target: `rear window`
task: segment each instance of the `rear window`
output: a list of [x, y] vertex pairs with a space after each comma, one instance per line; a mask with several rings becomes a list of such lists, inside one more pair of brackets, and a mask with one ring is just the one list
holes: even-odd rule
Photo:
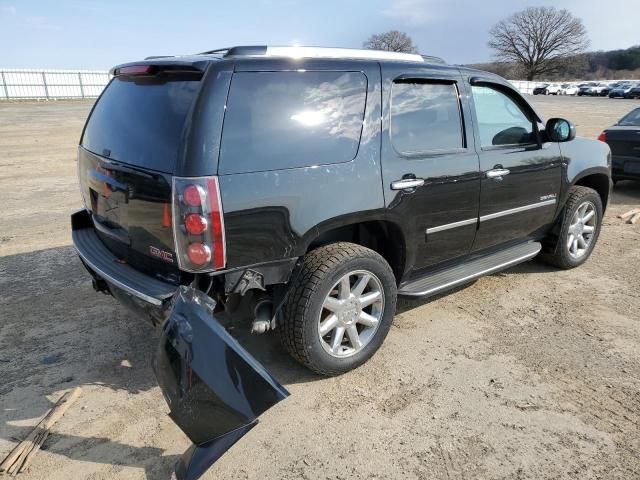
[[117, 77], [111, 82], [97, 103], [87, 124], [82, 141], [82, 146], [93, 153], [132, 165], [173, 174], [187, 115], [196, 96], [200, 83], [195, 77], [175, 77], [149, 78]]
[[220, 155], [220, 174], [273, 170], [351, 161], [357, 154], [362, 129], [366, 99], [367, 81], [366, 76], [358, 72], [310, 71], [293, 72], [236, 72], [232, 79], [224, 122]]

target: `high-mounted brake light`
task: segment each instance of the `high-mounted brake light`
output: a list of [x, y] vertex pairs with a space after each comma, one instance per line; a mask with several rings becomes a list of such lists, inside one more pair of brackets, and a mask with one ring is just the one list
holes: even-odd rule
[[117, 76], [120, 75], [150, 75], [154, 74], [156, 67], [152, 65], [134, 65], [130, 66], [126, 66], [118, 69], [113, 73]]
[[607, 142], [606, 133], [604, 130], [598, 137], [598, 140], [606, 143]]
[[173, 227], [176, 252], [179, 265], [181, 269], [192, 272], [205, 272], [224, 268], [226, 263], [226, 251], [224, 232], [224, 222], [218, 181], [217, 177], [209, 177], [187, 178], [173, 177]]

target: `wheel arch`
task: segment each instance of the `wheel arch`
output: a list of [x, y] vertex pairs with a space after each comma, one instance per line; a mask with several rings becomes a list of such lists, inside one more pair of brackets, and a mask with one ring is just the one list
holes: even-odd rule
[[610, 195], [611, 181], [609, 175], [602, 173], [587, 173], [573, 182], [572, 186], [582, 186], [590, 188], [596, 191], [602, 200], [603, 210], [607, 207]]
[[306, 253], [324, 245], [337, 242], [350, 242], [370, 249], [381, 255], [390, 265], [398, 283], [403, 278], [406, 262], [406, 244], [405, 237], [401, 228], [397, 223], [386, 219], [368, 219], [366, 220], [346, 222], [342, 221], [333, 221], [318, 227], [317, 235], [312, 238], [306, 245]]

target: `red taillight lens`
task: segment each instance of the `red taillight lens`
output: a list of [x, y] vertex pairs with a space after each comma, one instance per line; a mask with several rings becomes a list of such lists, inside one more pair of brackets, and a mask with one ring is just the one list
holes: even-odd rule
[[603, 131], [598, 137], [598, 140], [606, 143], [607, 141], [606, 134], [607, 133]]
[[188, 245], [187, 250], [187, 255], [190, 261], [194, 264], [198, 266], [202, 266], [208, 263], [211, 258], [211, 252], [209, 247], [201, 243], [196, 242]]
[[192, 272], [206, 272], [224, 268], [226, 263], [226, 251], [224, 229], [224, 221], [219, 188], [217, 177], [186, 178], [173, 177], [173, 229], [178, 263], [181, 269]]
[[192, 235], [200, 235], [204, 233], [207, 229], [207, 221], [201, 214], [191, 213], [186, 216], [184, 221], [185, 227], [188, 233]]
[[192, 207], [197, 207], [201, 206], [203, 197], [205, 197], [205, 193], [203, 189], [199, 185], [191, 184], [184, 188], [182, 195], [184, 203]]

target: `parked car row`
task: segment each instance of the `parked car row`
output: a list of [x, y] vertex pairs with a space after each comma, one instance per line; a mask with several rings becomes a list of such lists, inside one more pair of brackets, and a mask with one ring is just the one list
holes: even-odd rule
[[565, 84], [555, 83], [546, 83], [536, 86], [533, 91], [533, 95], [561, 95], [584, 96], [607, 96], [610, 98], [632, 98], [630, 99], [640, 98], [640, 82], [624, 81], [618, 81], [616, 82], [588, 82], [577, 84], [563, 83]]

